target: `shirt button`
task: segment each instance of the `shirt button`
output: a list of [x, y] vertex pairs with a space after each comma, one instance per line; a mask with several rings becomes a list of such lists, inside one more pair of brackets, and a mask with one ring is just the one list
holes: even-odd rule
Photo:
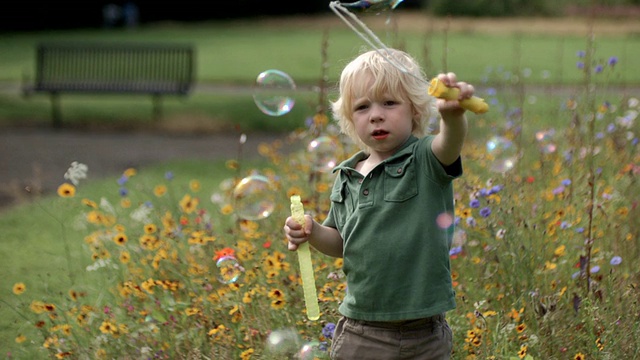
[[397, 171], [398, 174], [401, 174], [403, 170], [401, 169], [403, 168], [398, 168]]
[[369, 190], [368, 189], [364, 189], [363, 191], [363, 195], [368, 196], [369, 192]]

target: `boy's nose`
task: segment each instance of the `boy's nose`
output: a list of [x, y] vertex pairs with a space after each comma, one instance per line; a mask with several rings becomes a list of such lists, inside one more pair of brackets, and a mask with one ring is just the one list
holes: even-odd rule
[[375, 123], [373, 122], [383, 121], [384, 119], [384, 113], [382, 107], [381, 107], [377, 105], [372, 105], [370, 113], [370, 122]]

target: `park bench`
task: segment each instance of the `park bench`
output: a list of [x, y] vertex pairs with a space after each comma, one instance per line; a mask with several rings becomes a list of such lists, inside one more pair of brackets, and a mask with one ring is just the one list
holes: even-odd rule
[[194, 80], [194, 61], [195, 55], [192, 46], [182, 44], [117, 43], [55, 42], [37, 44], [34, 83], [23, 86], [23, 93], [27, 95], [38, 92], [49, 93], [51, 98], [53, 127], [62, 127], [62, 116], [60, 107], [60, 95], [64, 93], [89, 94], [148, 94], [152, 96], [153, 106], [153, 118], [158, 119], [162, 116], [161, 104], [163, 95], [187, 96], [191, 90]]

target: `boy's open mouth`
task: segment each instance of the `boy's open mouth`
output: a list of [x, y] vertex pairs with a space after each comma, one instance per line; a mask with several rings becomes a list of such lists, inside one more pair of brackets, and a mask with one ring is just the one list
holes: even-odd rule
[[388, 131], [382, 130], [376, 130], [372, 132], [372, 137], [376, 139], [383, 139], [387, 137], [389, 133]]

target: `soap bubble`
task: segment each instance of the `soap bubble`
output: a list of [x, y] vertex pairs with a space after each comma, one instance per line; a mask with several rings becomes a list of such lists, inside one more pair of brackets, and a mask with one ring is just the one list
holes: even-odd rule
[[321, 136], [314, 139], [307, 145], [307, 150], [310, 156], [310, 163], [313, 171], [324, 172], [330, 172], [337, 164], [337, 158], [336, 156], [339, 144], [333, 137], [327, 136]]
[[235, 257], [228, 255], [220, 257], [216, 262], [216, 266], [219, 268], [218, 281], [224, 284], [228, 284], [235, 283], [238, 279], [244, 270]]
[[555, 133], [554, 128], [549, 130], [542, 130], [536, 132], [535, 137], [538, 143], [538, 146], [541, 152], [546, 154], [553, 153], [557, 150], [557, 145], [553, 142]]
[[312, 360], [317, 358], [321, 358], [326, 356], [326, 351], [323, 351], [321, 347], [323, 344], [317, 341], [313, 341], [303, 345], [297, 354], [296, 359], [305, 360]]
[[437, 216], [436, 221], [437, 225], [442, 229], [446, 229], [452, 226], [454, 222], [454, 219], [453, 214], [447, 212], [443, 212]]
[[248, 220], [259, 220], [267, 218], [274, 210], [276, 201], [274, 188], [267, 177], [260, 175], [253, 175], [243, 178], [235, 187], [233, 193], [233, 198], [235, 202], [235, 208], [238, 216], [243, 219]]
[[292, 78], [287, 74], [279, 70], [270, 69], [263, 72], [258, 75], [253, 91], [253, 95], [254, 101], [258, 108], [265, 114], [271, 116], [281, 116], [290, 112], [295, 104], [294, 98], [292, 97], [296, 90], [296, 86]]
[[284, 359], [291, 358], [300, 351], [303, 342], [295, 329], [279, 329], [271, 332], [268, 336], [266, 342], [266, 349], [269, 355], [276, 356], [280, 359]]
[[517, 153], [516, 148], [512, 141], [505, 137], [499, 136], [494, 136], [486, 142], [487, 152], [487, 156], [491, 163], [490, 170], [497, 172], [506, 172], [510, 170], [514, 167], [517, 160]]

